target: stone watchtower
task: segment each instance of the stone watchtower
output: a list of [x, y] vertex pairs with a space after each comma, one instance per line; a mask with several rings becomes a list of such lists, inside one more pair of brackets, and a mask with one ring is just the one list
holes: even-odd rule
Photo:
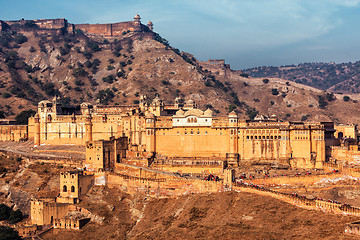
[[147, 24], [148, 28], [152, 31], [153, 31], [153, 24], [150, 20]]
[[146, 151], [152, 154], [155, 154], [156, 150], [156, 145], [155, 130], [156, 132], [155, 125], [155, 116], [153, 113], [149, 112], [145, 115], [146, 123], [145, 121], [146, 133]]
[[140, 32], [141, 30], [141, 19], [139, 15], [137, 14], [134, 18], [134, 32]]
[[239, 158], [238, 149], [238, 129], [237, 131], [238, 123], [238, 118], [237, 114], [233, 111], [228, 115], [228, 123], [229, 129], [228, 127], [229, 135], [229, 153], [227, 153], [227, 159], [230, 165], [237, 165], [238, 163]]

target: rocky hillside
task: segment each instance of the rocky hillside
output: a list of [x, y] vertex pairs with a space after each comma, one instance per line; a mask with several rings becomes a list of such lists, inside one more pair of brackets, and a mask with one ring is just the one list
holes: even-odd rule
[[343, 63], [339, 64], [331, 63], [304, 63], [297, 65], [291, 65], [279, 67], [258, 67], [244, 70], [244, 73], [254, 77], [274, 77], [281, 78], [310, 86], [324, 90], [328, 90], [332, 92], [353, 93], [360, 93], [360, 61], [353, 63]]
[[117, 41], [106, 39], [96, 41], [87, 37], [81, 33], [60, 35], [43, 32], [29, 31], [20, 32], [1, 32], [0, 43], [0, 117], [12, 118], [22, 111], [29, 109], [35, 109], [38, 101], [52, 98], [56, 95], [60, 95], [64, 104], [79, 104], [84, 101], [93, 103], [110, 104], [138, 104], [139, 94], [147, 94], [150, 100], [157, 94], [168, 103], [172, 103], [177, 96], [194, 99], [202, 109], [209, 108], [219, 115], [235, 110], [244, 118], [252, 118], [258, 114], [270, 115], [275, 114], [284, 120], [322, 120], [348, 123], [355, 122], [360, 114], [356, 104], [358, 96], [354, 95], [345, 96], [338, 94], [334, 95], [302, 84], [276, 78], [267, 79], [248, 77], [240, 72], [234, 71], [225, 76], [217, 73], [212, 73], [199, 67], [196, 59], [189, 54], [182, 53], [169, 45], [167, 41], [158, 35], [155, 40], [137, 35], [127, 34]]
[[[288, 239], [358, 239], [344, 233], [344, 225], [357, 219], [356, 217], [331, 214], [318, 211], [305, 210], [273, 198], [242, 192], [227, 192], [211, 194], [194, 194], [175, 197], [158, 199], [144, 196], [140, 194], [132, 195], [125, 193], [126, 189], [109, 188], [102, 186], [93, 186], [89, 192], [81, 200], [79, 206], [88, 209], [92, 214], [94, 220], [84, 226], [81, 231], [57, 230], [52, 230], [41, 236], [42, 239], [167, 239], [238, 239], [240, 235], [242, 239], [276, 239], [281, 238]], [[21, 210], [27, 217], [30, 212], [30, 198], [35, 197], [56, 197], [59, 192], [59, 171], [71, 170], [72, 168], [53, 163], [38, 162], [30, 159], [15, 157], [8, 157], [0, 155], [0, 202]]]

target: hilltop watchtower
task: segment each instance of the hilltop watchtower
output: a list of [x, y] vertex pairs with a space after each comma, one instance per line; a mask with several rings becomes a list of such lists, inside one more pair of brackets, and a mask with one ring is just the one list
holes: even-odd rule
[[150, 20], [147, 24], [148, 28], [152, 31], [153, 31], [153, 24]]
[[141, 30], [141, 19], [139, 15], [137, 13], [136, 16], [134, 18], [134, 32], [140, 32]]

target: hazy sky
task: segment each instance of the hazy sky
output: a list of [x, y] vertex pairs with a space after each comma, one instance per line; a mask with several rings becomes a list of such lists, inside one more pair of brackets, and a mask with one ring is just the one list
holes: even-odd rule
[[258, 66], [267, 65], [277, 66], [305, 62], [347, 62], [360, 60], [360, 32], [358, 28], [360, 21], [360, 0], [100, 0], [49, 0], [45, 1], [37, 0], [0, 0], [0, 18], [6, 20], [52, 18], [59, 18], [63, 17], [74, 23], [101, 23], [116, 22], [132, 20], [135, 14], [139, 13], [145, 25], [150, 19], [154, 24], [154, 30], [169, 41], [172, 46], [193, 54], [200, 60], [224, 58], [235, 69], [241, 69]]

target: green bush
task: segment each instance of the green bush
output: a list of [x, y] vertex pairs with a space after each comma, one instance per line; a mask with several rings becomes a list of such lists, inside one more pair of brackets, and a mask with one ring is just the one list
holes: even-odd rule
[[23, 111], [15, 117], [16, 123], [22, 125], [27, 125], [28, 123], [28, 121], [29, 117], [33, 116], [37, 113], [35, 111], [30, 109], [31, 110], [27, 110]]
[[325, 109], [325, 108], [328, 104], [328, 103], [325, 98], [324, 96], [320, 95], [318, 95], [318, 100], [319, 108], [324, 109]]
[[278, 89], [274, 88], [272, 90], [271, 88], [272, 94], [273, 95], [278, 95], [279, 93]]
[[31, 20], [27, 20], [26, 22], [25, 20], [24, 27], [33, 28], [38, 28], [38, 24], [37, 26], [35, 22]]
[[119, 78], [124, 76], [124, 72], [120, 71], [116, 73], [116, 76], [119, 77]]
[[21, 221], [23, 219], [23, 215], [21, 211], [19, 209], [15, 211], [11, 211], [9, 218], [10, 223], [13, 224], [14, 224]]
[[343, 100], [346, 102], [350, 101], [350, 97], [349, 96], [345, 96], [344, 95]]
[[300, 120], [302, 121], [306, 121], [310, 115], [303, 115]]
[[97, 43], [94, 41], [89, 40], [87, 43], [87, 47], [90, 49], [91, 49], [92, 52], [96, 52], [101, 51], [101, 49], [98, 44], [99, 43]]
[[4, 97], [2, 98], [10, 98], [12, 95], [10, 93], [6, 92], [5, 93], [4, 92], [2, 96]]
[[8, 220], [10, 216], [11, 210], [11, 208], [4, 204], [0, 204], [0, 221], [3, 220]]
[[115, 77], [112, 73], [111, 75], [110, 75], [101, 79], [103, 80], [101, 81], [106, 82], [111, 84], [112, 83], [113, 83], [116, 78]]
[[235, 105], [231, 104], [228, 106], [228, 111], [229, 113], [236, 109], [237, 107]]
[[99, 99], [101, 104], [103, 104], [107, 105], [115, 96], [112, 90], [108, 88], [109, 89], [104, 90], [100, 90], [96, 95], [96, 98]]
[[17, 35], [16, 33], [14, 40], [16, 44], [21, 44], [27, 42], [28, 38], [27, 40], [27, 37], [20, 33], [18, 33]]
[[74, 70], [73, 68], [73, 74], [71, 74], [75, 77], [86, 77], [88, 74], [84, 68], [80, 66], [76, 67]]
[[114, 69], [115, 69], [115, 67], [111, 65], [108, 65], [107, 68], [108, 71], [110, 71]]
[[93, 55], [92, 53], [88, 51], [85, 51], [81, 54], [85, 55], [83, 56], [87, 58], [87, 59], [91, 59]]
[[81, 80], [75, 80], [75, 85], [79, 86], [83, 86], [86, 84]]
[[19, 240], [23, 239], [19, 236], [17, 231], [9, 227], [4, 226], [0, 226], [0, 240]]
[[59, 92], [55, 87], [55, 84], [50, 82], [47, 82], [49, 83], [45, 83], [43, 86], [43, 89], [48, 96], [54, 96], [60, 93]]
[[249, 107], [248, 107], [246, 111], [246, 115], [251, 119], [249, 120], [253, 120], [259, 113], [255, 108]]

